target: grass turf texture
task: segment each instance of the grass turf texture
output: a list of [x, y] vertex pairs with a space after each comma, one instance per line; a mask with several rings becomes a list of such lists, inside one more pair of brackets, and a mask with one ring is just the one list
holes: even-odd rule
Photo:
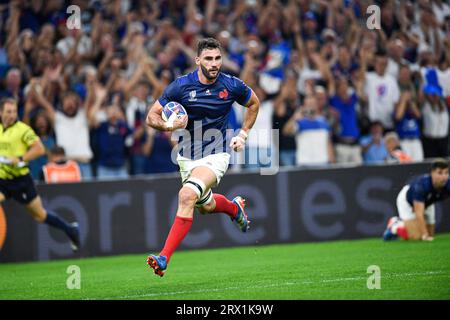
[[[396, 241], [385, 243], [378, 239], [259, 246], [176, 252], [165, 276], [161, 278], [155, 276], [145, 263], [147, 254], [55, 261], [51, 262], [0, 264], [0, 299], [203, 299], [207, 300], [214, 299], [371, 299], [450, 299], [450, 234], [437, 235], [433, 243]], [[81, 269], [81, 290], [67, 290], [66, 281], [69, 276], [66, 272], [69, 265], [78, 265]], [[366, 287], [370, 274], [366, 271], [371, 264], [381, 268], [381, 290], [370, 290]]]

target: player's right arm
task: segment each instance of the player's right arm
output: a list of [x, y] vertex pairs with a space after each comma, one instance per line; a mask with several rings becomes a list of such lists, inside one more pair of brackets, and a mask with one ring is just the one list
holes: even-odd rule
[[414, 200], [413, 202], [414, 212], [416, 216], [418, 228], [421, 235], [421, 239], [424, 240], [432, 240], [432, 239], [428, 233], [424, 217], [425, 207], [425, 203], [423, 202], [418, 201]]
[[148, 126], [161, 131], [173, 131], [181, 128], [185, 128], [189, 117], [185, 115], [173, 121], [173, 126], [168, 126], [166, 122], [162, 118], [161, 114], [162, 114], [163, 107], [157, 99], [156, 101], [152, 106], [149, 111], [146, 120], [147, 127]]

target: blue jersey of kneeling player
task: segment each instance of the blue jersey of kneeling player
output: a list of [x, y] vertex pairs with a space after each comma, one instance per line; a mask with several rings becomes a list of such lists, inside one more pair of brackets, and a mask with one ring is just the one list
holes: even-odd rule
[[220, 72], [213, 84], [203, 84], [199, 81], [198, 74], [198, 69], [188, 74], [177, 78], [167, 87], [158, 101], [163, 106], [171, 101], [176, 101], [184, 106], [188, 115], [188, 123], [186, 128], [189, 132], [190, 136], [190, 140], [181, 134], [179, 142], [179, 154], [184, 157], [192, 159], [198, 159], [210, 154], [225, 152], [229, 152], [226, 134], [228, 119], [232, 106], [235, 101], [244, 107], [247, 104], [253, 91], [241, 80], [233, 76]]
[[443, 189], [437, 190], [433, 187], [431, 175], [430, 174], [426, 174], [416, 178], [409, 184], [410, 188], [407, 192], [406, 197], [408, 202], [412, 207], [414, 201], [423, 202], [426, 208], [427, 207], [436, 202], [444, 200], [450, 197], [450, 182], [449, 180]]

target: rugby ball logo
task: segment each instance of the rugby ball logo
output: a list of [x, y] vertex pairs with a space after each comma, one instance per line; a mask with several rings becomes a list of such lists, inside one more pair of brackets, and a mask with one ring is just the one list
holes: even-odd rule
[[163, 108], [161, 116], [164, 121], [170, 123], [168, 124], [173, 124], [174, 120], [184, 115], [188, 115], [185, 109], [180, 103], [173, 101], [171, 101], [166, 104]]

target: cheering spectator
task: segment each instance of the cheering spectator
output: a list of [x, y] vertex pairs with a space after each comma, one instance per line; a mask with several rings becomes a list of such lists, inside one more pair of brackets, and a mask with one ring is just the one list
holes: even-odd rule
[[0, 97], [5, 97], [14, 98], [18, 103], [18, 114], [19, 118], [23, 118], [24, 110], [24, 98], [23, 91], [21, 87], [22, 83], [22, 78], [21, 71], [17, 68], [14, 67], [9, 69], [6, 75], [5, 84], [5, 89], [0, 92]]
[[[163, 81], [158, 81], [151, 66], [152, 62], [142, 57], [135, 72], [128, 83], [129, 91], [131, 96], [126, 104], [125, 113], [127, 122], [130, 129], [133, 130], [133, 143], [131, 147], [131, 174], [143, 174], [145, 170], [146, 157], [143, 153], [143, 144], [145, 140], [145, 119], [147, 112], [147, 107], [154, 99], [158, 98], [164, 85]], [[147, 80], [141, 80], [144, 75]], [[154, 90], [150, 91], [150, 87]]]
[[393, 118], [395, 107], [399, 100], [400, 94], [397, 82], [392, 76], [386, 73], [387, 58], [384, 52], [378, 52], [375, 58], [375, 72], [366, 72], [366, 55], [365, 51], [361, 51], [361, 71], [363, 75], [365, 83], [363, 99], [368, 102], [368, 113], [370, 121], [380, 121], [385, 130], [394, 130], [394, 125]]
[[[44, 111], [40, 111], [31, 119], [30, 124], [33, 129], [41, 140], [46, 150], [49, 150], [56, 146], [56, 143], [52, 126], [50, 121], [47, 115]], [[30, 173], [35, 180], [38, 180], [40, 176], [42, 167], [47, 163], [47, 155], [44, 155], [29, 162]]]
[[126, 107], [126, 116], [129, 127], [133, 129], [134, 133], [133, 138], [133, 144], [131, 148], [131, 174], [143, 174], [145, 165], [145, 156], [142, 152], [142, 148], [145, 138], [145, 121], [147, 106], [152, 102], [148, 100], [149, 94], [149, 85], [145, 82], [139, 82], [134, 91]]
[[425, 83], [423, 91], [424, 96], [422, 104], [423, 122], [423, 143], [425, 158], [446, 157], [449, 155], [448, 145], [449, 125], [449, 110], [443, 98], [443, 91], [438, 82], [437, 73], [435, 69], [430, 68], [426, 70]]
[[400, 39], [392, 40], [388, 45], [388, 53], [389, 57], [386, 69], [386, 73], [397, 79], [399, 73], [400, 65], [407, 65], [408, 61], [403, 58], [405, 54], [405, 47], [403, 43]]
[[97, 177], [101, 179], [108, 178], [126, 178], [128, 175], [126, 153], [126, 140], [132, 133], [125, 120], [122, 111], [118, 105], [112, 104], [106, 107], [106, 119], [102, 120], [102, 116], [99, 111], [106, 96], [106, 90], [102, 88], [96, 89], [97, 98], [89, 113], [89, 123], [95, 129], [98, 158]]
[[76, 92], [69, 91], [63, 95], [61, 109], [55, 111], [53, 107], [41, 94], [37, 93], [42, 102], [40, 106], [44, 107], [51, 122], [55, 130], [55, 134], [57, 143], [66, 150], [66, 155], [68, 159], [74, 160], [79, 164], [83, 179], [88, 179], [92, 177], [92, 171], [90, 163], [93, 154], [90, 146], [89, 125], [85, 108], [82, 104], [79, 96]]
[[324, 117], [318, 114], [317, 105], [317, 99], [313, 96], [307, 96], [305, 99], [304, 104], [289, 120], [284, 129], [284, 134], [296, 135], [297, 152], [296, 157], [297, 161], [297, 165], [303, 166], [316, 165], [324, 165], [334, 162], [334, 154], [332, 145], [330, 128]]
[[296, 88], [296, 76], [293, 72], [289, 72], [287, 77], [287, 81], [283, 85], [279, 94], [274, 101], [274, 112], [272, 118], [272, 127], [279, 130], [278, 151], [279, 149], [279, 160], [281, 166], [294, 166], [296, 163], [296, 142], [294, 137], [285, 134], [283, 129], [299, 105], [300, 103], [299, 97]]
[[388, 157], [388, 152], [385, 145], [383, 138], [383, 127], [382, 122], [376, 121], [371, 124], [370, 130], [370, 134], [366, 136], [362, 137], [360, 143], [362, 147], [362, 152], [365, 165], [366, 164], [378, 164], [382, 163], [386, 161]]
[[422, 143], [420, 139], [420, 121], [422, 117], [421, 111], [419, 109], [417, 103], [417, 96], [415, 87], [411, 80], [411, 73], [407, 65], [400, 65], [398, 82], [401, 93], [400, 100], [396, 107], [395, 114], [396, 131], [400, 138], [401, 148], [409, 155], [410, 155], [413, 161], [422, 161], [424, 158]]
[[346, 77], [347, 79], [351, 79], [353, 75], [359, 68], [358, 64], [353, 60], [349, 49], [345, 44], [341, 44], [338, 48], [338, 59], [336, 63], [332, 66], [331, 70], [334, 77]]
[[358, 125], [358, 117], [357, 108], [358, 98], [355, 92], [351, 93], [348, 84], [348, 80], [345, 78], [339, 78], [336, 84], [336, 94], [331, 97], [330, 104], [337, 112], [339, 121], [339, 128], [337, 133], [336, 154], [336, 159], [338, 163], [349, 163], [362, 164], [361, 147], [359, 144], [360, 131]]
[[384, 143], [386, 147], [388, 154], [386, 161], [392, 163], [408, 163], [412, 161], [412, 158], [405, 152], [401, 149], [398, 135], [394, 132], [388, 132], [384, 137]]
[[[437, 70], [439, 83], [443, 90], [444, 99], [446, 100], [448, 106], [449, 104], [450, 106], [450, 32], [446, 43], [447, 47], [447, 49], [446, 54], [443, 54], [439, 62], [439, 69]], [[449, 22], [450, 20], [450, 15], [449, 17]]]

